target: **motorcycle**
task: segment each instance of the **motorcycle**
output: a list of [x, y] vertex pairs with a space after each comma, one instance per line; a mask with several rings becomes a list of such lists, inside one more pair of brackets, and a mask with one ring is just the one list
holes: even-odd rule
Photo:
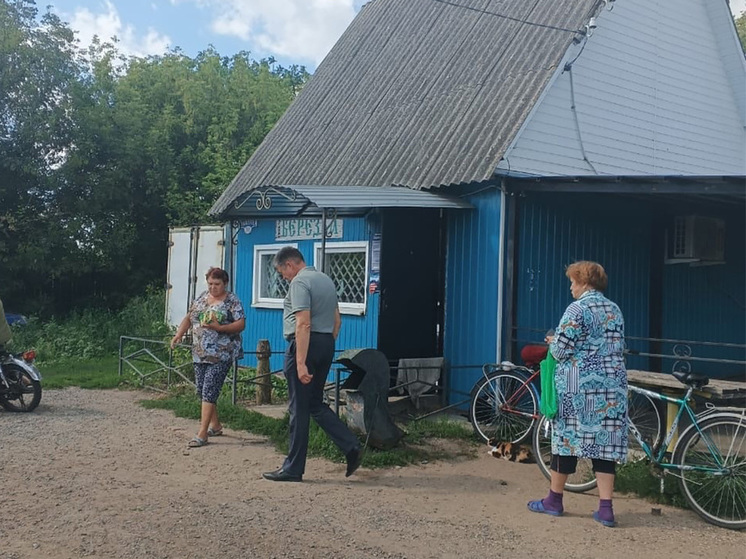
[[39, 405], [42, 394], [41, 380], [42, 376], [40, 372], [33, 364], [36, 356], [33, 350], [17, 354], [13, 354], [0, 350], [0, 406], [11, 412], [31, 412]]

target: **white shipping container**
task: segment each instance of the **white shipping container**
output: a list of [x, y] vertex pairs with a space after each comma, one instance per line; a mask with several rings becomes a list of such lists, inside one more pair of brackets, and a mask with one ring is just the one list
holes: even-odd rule
[[225, 269], [225, 229], [221, 226], [197, 226], [185, 228], [169, 228], [169, 242], [166, 295], [166, 322], [173, 326], [177, 326], [186, 314], [189, 305], [194, 298], [206, 288], [205, 274], [210, 267], [220, 267]]

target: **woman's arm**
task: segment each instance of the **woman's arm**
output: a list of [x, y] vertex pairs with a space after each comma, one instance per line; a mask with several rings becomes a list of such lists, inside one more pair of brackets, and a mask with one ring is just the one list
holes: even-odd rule
[[555, 334], [550, 344], [550, 352], [557, 361], [562, 361], [569, 360], [575, 353], [575, 345], [581, 334], [583, 329], [582, 310], [576, 302], [572, 302], [568, 307], [562, 317], [559, 324], [555, 330]]
[[191, 326], [191, 320], [189, 312], [182, 320], [174, 336], [171, 341], [170, 347], [174, 348], [182, 339]]
[[233, 322], [225, 324], [220, 324], [215, 320], [202, 326], [205, 328], [216, 331], [217, 332], [227, 334], [233, 334], [242, 332], [245, 328], [245, 318], [241, 318]]

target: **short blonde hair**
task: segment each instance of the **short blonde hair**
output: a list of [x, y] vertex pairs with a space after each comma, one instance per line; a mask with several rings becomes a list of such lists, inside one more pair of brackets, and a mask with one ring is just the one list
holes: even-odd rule
[[566, 276], [577, 283], [589, 285], [592, 288], [602, 292], [607, 288], [608, 282], [608, 277], [603, 267], [598, 263], [590, 261], [578, 261], [568, 266], [566, 270]]

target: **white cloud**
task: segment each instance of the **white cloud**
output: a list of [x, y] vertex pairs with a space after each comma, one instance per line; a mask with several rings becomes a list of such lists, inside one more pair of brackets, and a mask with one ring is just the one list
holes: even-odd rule
[[[266, 54], [310, 61], [316, 64], [322, 60], [352, 20], [356, 11], [354, 6], [361, 4], [358, 0], [209, 0], [209, 5], [215, 14], [211, 26], [212, 32], [238, 38], [247, 43], [247, 50], [260, 50], [262, 54]], [[205, 0], [196, 0], [203, 5]]]
[[168, 36], [162, 34], [151, 28], [143, 35], [139, 35], [131, 25], [124, 25], [116, 8], [110, 1], [106, 0], [104, 12], [94, 13], [86, 8], [78, 8], [72, 15], [62, 14], [63, 19], [68, 21], [72, 29], [74, 29], [82, 47], [87, 47], [97, 35], [102, 42], [111, 41], [114, 36], [118, 39], [117, 48], [121, 53], [127, 56], [143, 56], [162, 54], [167, 51], [172, 42]]

